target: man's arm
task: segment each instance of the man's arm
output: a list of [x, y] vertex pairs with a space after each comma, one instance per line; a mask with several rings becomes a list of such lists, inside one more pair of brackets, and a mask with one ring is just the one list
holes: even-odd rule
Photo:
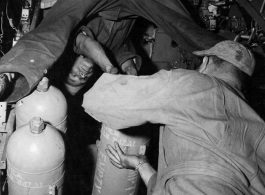
[[[89, 21], [86, 25], [81, 27], [78, 35], [74, 45], [74, 50], [76, 53], [84, 55], [90, 58], [96, 56], [91, 54], [96, 52], [100, 53], [101, 65], [98, 59], [94, 59], [93, 61], [101, 66], [104, 72], [105, 67], [112, 63], [118, 64], [122, 72], [129, 75], [137, 75], [137, 70], [139, 70], [141, 63], [140, 57], [136, 53], [132, 43], [128, 39], [129, 34], [130, 30], [133, 26], [135, 19], [126, 19], [119, 21], [114, 21], [106, 19], [104, 16], [98, 16]], [[111, 56], [113, 61], [110, 62], [109, 57], [109, 53]], [[100, 14], [104, 14], [104, 12], [100, 12]]]
[[76, 39], [76, 46], [81, 53], [83, 55], [92, 60], [94, 63], [99, 65], [103, 71], [109, 73], [114, 74], [118, 73], [118, 69], [114, 67], [108, 58], [104, 50], [100, 44], [101, 43], [99, 43], [91, 37], [83, 33], [79, 33]]
[[[145, 76], [117, 75], [103, 74], [89, 91], [85, 93], [82, 106], [84, 107], [85, 111], [97, 120], [102, 122], [111, 128], [116, 129], [123, 129], [129, 127], [141, 125], [147, 122], [165, 124], [172, 117], [167, 115], [173, 113], [175, 114], [171, 104], [167, 101], [172, 100], [172, 92], [177, 93], [177, 92], [181, 93], [180, 89], [181, 85], [174, 84], [175, 79], [181, 78], [181, 74], [172, 74], [172, 71], [164, 71], [164, 70], [150, 76]], [[170, 112], [166, 112], [168, 106]], [[178, 104], [174, 105], [178, 107]]]

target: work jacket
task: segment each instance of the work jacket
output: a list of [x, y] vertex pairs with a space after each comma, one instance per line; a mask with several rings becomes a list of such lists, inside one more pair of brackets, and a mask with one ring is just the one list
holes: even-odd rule
[[190, 70], [179, 69], [171, 71], [163, 70], [151, 76], [127, 76], [104, 74], [84, 96], [83, 106], [87, 113], [110, 128], [119, 130], [133, 126], [141, 125], [149, 122], [162, 125], [161, 130], [159, 148], [159, 159], [156, 185], [151, 194], [157, 195], [172, 194], [203, 194], [216, 195], [265, 194], [265, 123], [247, 103], [242, 93], [235, 88], [232, 83]]

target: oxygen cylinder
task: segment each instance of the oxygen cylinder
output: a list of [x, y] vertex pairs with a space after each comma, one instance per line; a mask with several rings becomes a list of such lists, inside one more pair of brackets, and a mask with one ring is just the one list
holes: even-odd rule
[[103, 125], [101, 129], [101, 133], [98, 151], [97, 161], [94, 179], [92, 195], [136, 195], [138, 191], [139, 185], [140, 177], [138, 172], [134, 170], [124, 169], [119, 169], [112, 165], [105, 151], [107, 148], [108, 143], [113, 146], [115, 141], [117, 141], [121, 147], [123, 151], [127, 154], [145, 154], [146, 150], [150, 140], [148, 133], [142, 133], [148, 131], [146, 130], [137, 131], [135, 130], [131, 131], [130, 129], [121, 131], [115, 130]]
[[32, 93], [17, 102], [15, 107], [16, 121], [16, 129], [23, 125], [28, 123], [31, 118], [36, 117], [41, 117], [46, 123], [50, 124], [55, 127], [62, 132], [66, 133], [67, 127], [67, 104], [66, 100], [64, 96], [60, 90], [53, 86], [49, 86], [49, 82], [48, 78], [44, 77], [39, 83], [36, 90]]
[[62, 195], [63, 191], [64, 173], [65, 145], [61, 133], [54, 127], [45, 123], [41, 118], [35, 117], [27, 124], [22, 126], [13, 133], [10, 138], [7, 145], [7, 170], [8, 192], [9, 195]]

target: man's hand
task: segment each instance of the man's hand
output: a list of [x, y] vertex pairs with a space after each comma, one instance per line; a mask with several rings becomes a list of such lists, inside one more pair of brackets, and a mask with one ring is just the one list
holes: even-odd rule
[[121, 149], [118, 143], [116, 142], [114, 142], [114, 147], [110, 146], [112, 145], [107, 145], [108, 149], [106, 149], [106, 154], [107, 154], [109, 158], [111, 163], [116, 167], [120, 169], [130, 169], [139, 171], [139, 173], [142, 179], [146, 186], [147, 186], [150, 179], [156, 172], [147, 161], [147, 160], [146, 156], [142, 155], [133, 155], [125, 154]]
[[[114, 74], [118, 74], [118, 69], [115, 67], [111, 65], [110, 66], [106, 66], [106, 73]], [[104, 70], [103, 69], [103, 71], [104, 71]]]
[[118, 74], [118, 69], [112, 65], [103, 48], [100, 44], [100, 43], [93, 39], [93, 37], [91, 37], [85, 34], [81, 33], [76, 37], [76, 46], [81, 53], [92, 61], [100, 67], [103, 71], [104, 72], [114, 74]]
[[4, 93], [7, 85], [7, 76], [4, 74], [0, 74], [0, 96], [1, 98]]
[[132, 169], [134, 170], [139, 163], [140, 162], [147, 162], [146, 157], [143, 155], [133, 155], [125, 154], [121, 149], [118, 143], [116, 142], [114, 142], [114, 147], [110, 146], [112, 145], [107, 145], [108, 149], [106, 149], [106, 153], [110, 159], [110, 162], [115, 166], [120, 169]]
[[5, 91], [8, 85], [8, 82], [12, 82], [15, 77], [15, 73], [4, 73], [0, 74], [0, 98], [1, 98]]
[[121, 66], [122, 71], [128, 75], [133, 75], [137, 76], [137, 74], [138, 74], [136, 69], [135, 66], [133, 59], [128, 59], [130, 60], [125, 61]]
[[135, 67], [130, 66], [128, 67], [123, 71], [128, 75], [133, 75], [137, 76], [137, 71]]

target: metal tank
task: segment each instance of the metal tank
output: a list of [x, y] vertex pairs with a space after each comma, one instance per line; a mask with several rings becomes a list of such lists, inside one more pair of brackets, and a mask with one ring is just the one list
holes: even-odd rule
[[64, 96], [60, 90], [53, 86], [49, 86], [49, 82], [48, 78], [44, 77], [39, 83], [36, 90], [32, 93], [17, 102], [15, 107], [16, 121], [16, 129], [27, 123], [34, 117], [41, 117], [46, 123], [50, 124], [55, 127], [59, 130], [64, 133], [67, 131], [67, 104], [66, 100]]
[[144, 132], [142, 129], [136, 130], [129, 129], [120, 131], [112, 129], [104, 125], [103, 125], [101, 129], [101, 133], [100, 140], [98, 148], [97, 161], [95, 173], [94, 178], [92, 195], [136, 195], [139, 189], [140, 176], [138, 172], [134, 170], [124, 169], [119, 169], [112, 165], [105, 151], [108, 144], [113, 145], [116, 140], [126, 154], [145, 154], [146, 149], [149, 144], [150, 139], [148, 130], [145, 129]]
[[22, 126], [12, 134], [7, 145], [7, 170], [8, 192], [9, 195], [63, 195], [64, 172], [65, 146], [61, 133], [57, 129], [50, 125], [44, 123], [42, 119], [38, 117], [34, 117], [28, 124]]

